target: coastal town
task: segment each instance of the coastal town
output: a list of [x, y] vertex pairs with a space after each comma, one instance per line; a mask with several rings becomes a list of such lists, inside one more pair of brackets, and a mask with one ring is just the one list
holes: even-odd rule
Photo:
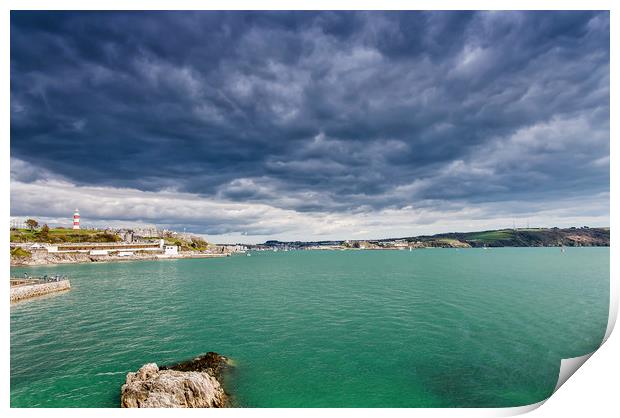
[[247, 254], [251, 251], [332, 250], [413, 250], [427, 248], [556, 247], [609, 246], [610, 233], [609, 228], [572, 227], [568, 228], [511, 228], [500, 230], [460, 233], [450, 233], [413, 237], [364, 240], [300, 241], [287, 242], [271, 240], [261, 244], [217, 244], [208, 242], [203, 236], [153, 227], [117, 228], [83, 228], [79, 211], [74, 209], [71, 227], [41, 225], [34, 219], [27, 219], [22, 222], [11, 221], [11, 266], [27, 266], [53, 264], [189, 258], [215, 258]]
[[[279, 252], [306, 250], [310, 251], [385, 250], [411, 251], [428, 248], [472, 248], [481, 247], [486, 249], [494, 247], [561, 247], [563, 252], [565, 247], [594, 246], [609, 246], [609, 228], [574, 227], [565, 229], [553, 228], [537, 228], [511, 229], [465, 233], [453, 233], [393, 239], [328, 241], [308, 242], [303, 241], [287, 242], [271, 240], [261, 244], [212, 244], [199, 235], [152, 227], [116, 228], [83, 228], [79, 211], [76, 207], [70, 227], [59, 225], [51, 228], [46, 224], [40, 225], [36, 219], [29, 218], [21, 222], [12, 220], [10, 235], [11, 267], [18, 267], [65, 264], [200, 258], [218, 258], [264, 251]], [[63, 276], [50, 276], [32, 277], [25, 273], [24, 277], [11, 277], [11, 303], [31, 298], [71, 290], [70, 279]]]
[[610, 229], [606, 227], [593, 228], [586, 226], [563, 228], [511, 228], [460, 233], [454, 232], [439, 234], [397, 238], [358, 240], [348, 240], [314, 241], [310, 242], [298, 241], [291, 242], [271, 241], [252, 247], [261, 250], [407, 250], [412, 251], [417, 249], [434, 248], [482, 248], [505, 247], [608, 247], [610, 243]]
[[34, 219], [27, 219], [21, 224], [13, 221], [11, 225], [11, 266], [19, 266], [95, 262], [189, 258], [210, 258], [225, 257], [237, 253], [243, 253], [248, 249], [242, 245], [210, 244], [201, 237], [196, 235], [151, 227], [121, 228], [82, 228], [79, 210], [73, 212], [73, 219], [71, 227], [41, 225]]

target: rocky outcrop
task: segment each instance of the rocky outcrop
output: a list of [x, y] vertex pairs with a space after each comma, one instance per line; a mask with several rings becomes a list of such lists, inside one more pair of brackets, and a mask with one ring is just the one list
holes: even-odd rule
[[89, 255], [85, 253], [47, 253], [47, 251], [33, 251], [31, 258], [23, 258], [11, 257], [11, 266], [33, 266], [40, 265], [61, 264], [84, 263], [93, 261]]
[[220, 384], [219, 379], [223, 370], [228, 364], [227, 358], [216, 353], [211, 352], [193, 359], [171, 366], [158, 367], [156, 363], [150, 363], [143, 366], [136, 372], [128, 373], [125, 384], [121, 387], [121, 407], [128, 408], [212, 408], [226, 407], [228, 403], [228, 397]]

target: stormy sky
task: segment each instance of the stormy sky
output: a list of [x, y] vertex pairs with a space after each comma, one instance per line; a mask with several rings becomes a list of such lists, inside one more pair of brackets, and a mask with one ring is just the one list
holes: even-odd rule
[[520, 226], [607, 226], [609, 222], [609, 13], [599, 12], [11, 12], [11, 217], [34, 217], [49, 224], [69, 225], [73, 208], [79, 207], [84, 224], [96, 226], [152, 225], [203, 234], [215, 242], [260, 242], [266, 239], [303, 240], [378, 238]]

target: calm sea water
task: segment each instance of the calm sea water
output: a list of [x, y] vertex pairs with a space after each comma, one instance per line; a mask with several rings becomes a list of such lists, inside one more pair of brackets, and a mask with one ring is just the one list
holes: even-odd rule
[[172, 260], [59, 266], [11, 270], [13, 275], [59, 273], [71, 276], [71, 292], [24, 302], [11, 306], [11, 407], [118, 407], [120, 388], [127, 373], [148, 362], [174, 363], [207, 351], [216, 351], [234, 359], [236, 366], [226, 377], [226, 387], [240, 407], [493, 407], [525, 405], [549, 397], [557, 381], [560, 359], [586, 354], [599, 347], [606, 327], [609, 301], [609, 248], [568, 248], [564, 254], [557, 248], [499, 248], [488, 250], [429, 249], [413, 251], [309, 251], [265, 253], [219, 259]]

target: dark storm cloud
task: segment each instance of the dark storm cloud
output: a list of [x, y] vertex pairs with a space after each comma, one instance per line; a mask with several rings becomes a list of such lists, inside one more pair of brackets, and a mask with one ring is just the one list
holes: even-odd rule
[[609, 13], [571, 12], [367, 12], [195, 12], [11, 12], [11, 154], [15, 158], [80, 185], [133, 188], [145, 191], [172, 190], [240, 202], [259, 202], [303, 212], [364, 211], [450, 201], [469, 202], [554, 199], [558, 196], [584, 196], [609, 191]]

